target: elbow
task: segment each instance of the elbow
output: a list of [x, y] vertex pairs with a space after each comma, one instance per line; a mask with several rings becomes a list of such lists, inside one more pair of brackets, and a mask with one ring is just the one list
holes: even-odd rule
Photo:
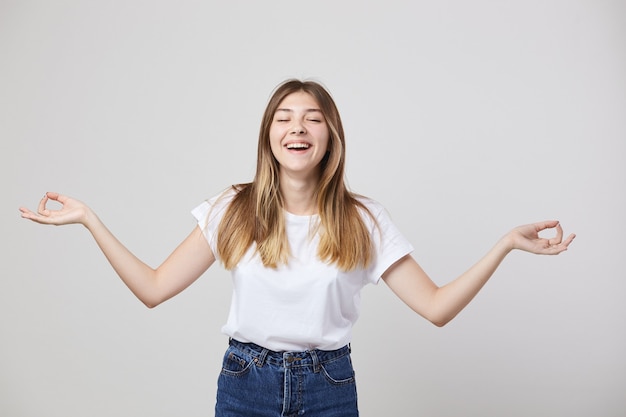
[[442, 314], [434, 314], [425, 317], [427, 320], [437, 327], [441, 328], [448, 324], [454, 317], [455, 316], [451, 316]]
[[161, 304], [164, 300], [156, 297], [138, 297], [141, 302], [149, 309], [152, 309], [156, 307]]
[[437, 327], [442, 328], [450, 322], [458, 315], [459, 311], [458, 309], [450, 308], [447, 306], [443, 306], [436, 303], [431, 303], [426, 309], [422, 310], [423, 317]]
[[444, 327], [444, 326], [450, 322], [450, 320], [430, 320], [431, 323], [437, 327], [440, 328]]
[[133, 293], [137, 298], [140, 301], [149, 309], [153, 309], [162, 303], [167, 299], [163, 293], [156, 288], [143, 288], [140, 290], [133, 290]]
[[156, 299], [154, 300], [142, 300], [143, 304], [149, 309], [153, 309], [155, 308], [164, 302], [166, 300]]

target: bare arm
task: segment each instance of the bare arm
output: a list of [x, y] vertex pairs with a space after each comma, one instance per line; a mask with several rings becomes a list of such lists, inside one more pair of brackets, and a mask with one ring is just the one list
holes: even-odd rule
[[[574, 238], [573, 234], [564, 240], [562, 228], [557, 221], [547, 221], [515, 228], [504, 237], [480, 260], [468, 270], [456, 279], [441, 287], [437, 286], [410, 255], [405, 256], [389, 268], [383, 276], [383, 280], [387, 283], [394, 293], [416, 312], [438, 326], [443, 326], [455, 317], [476, 295], [493, 274], [507, 254], [513, 250], [518, 249], [537, 254], [556, 255], [566, 250]], [[556, 227], [556, 236], [550, 239], [540, 238], [539, 231]]]
[[[80, 201], [55, 193], [46, 193], [39, 205], [37, 214], [26, 208], [20, 208], [22, 217], [43, 224], [61, 225], [68, 224], [82, 224], [89, 230], [98, 245], [116, 272], [133, 293], [147, 306], [151, 308], [174, 296], [189, 286], [205, 271], [214, 263], [215, 257], [201, 231], [197, 226], [191, 233], [158, 268], [154, 269], [142, 262], [123, 245], [114, 236], [91, 209]], [[56, 201], [63, 205], [60, 210], [49, 210], [45, 204], [50, 200]]]

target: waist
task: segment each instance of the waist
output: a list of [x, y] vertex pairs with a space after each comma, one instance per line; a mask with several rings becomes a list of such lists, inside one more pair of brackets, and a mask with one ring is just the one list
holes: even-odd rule
[[351, 350], [350, 345], [346, 345], [336, 350], [323, 350], [317, 349], [301, 351], [273, 351], [253, 343], [244, 343], [231, 338], [229, 341], [229, 345], [252, 357], [256, 363], [261, 367], [263, 363], [267, 363], [279, 366], [317, 366], [337, 359], [350, 354]]

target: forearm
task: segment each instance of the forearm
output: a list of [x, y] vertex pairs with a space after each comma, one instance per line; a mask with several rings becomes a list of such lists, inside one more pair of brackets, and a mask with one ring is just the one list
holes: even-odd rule
[[451, 320], [468, 305], [471, 300], [475, 297], [494, 273], [503, 260], [512, 248], [507, 236], [499, 241], [487, 254], [469, 269], [454, 280], [447, 284], [435, 290], [430, 301], [430, 305], [431, 317], [428, 318], [438, 326], [443, 326]]
[[92, 210], [87, 209], [83, 223], [92, 235], [101, 250], [115, 271], [127, 286], [142, 302], [148, 306], [152, 306], [158, 304], [156, 292], [157, 274], [155, 270], [147, 265], [139, 259], [122, 244], [108, 229]]

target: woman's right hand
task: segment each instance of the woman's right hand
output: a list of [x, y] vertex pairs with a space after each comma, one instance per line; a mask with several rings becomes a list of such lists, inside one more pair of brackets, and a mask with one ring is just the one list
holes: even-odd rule
[[[70, 224], [81, 224], [85, 225], [89, 209], [84, 203], [64, 195], [52, 192], [47, 192], [41, 200], [36, 213], [24, 207], [19, 208], [22, 217], [41, 224], [61, 225]], [[52, 210], [46, 207], [49, 200], [55, 201], [61, 204], [61, 208], [57, 210]]]

